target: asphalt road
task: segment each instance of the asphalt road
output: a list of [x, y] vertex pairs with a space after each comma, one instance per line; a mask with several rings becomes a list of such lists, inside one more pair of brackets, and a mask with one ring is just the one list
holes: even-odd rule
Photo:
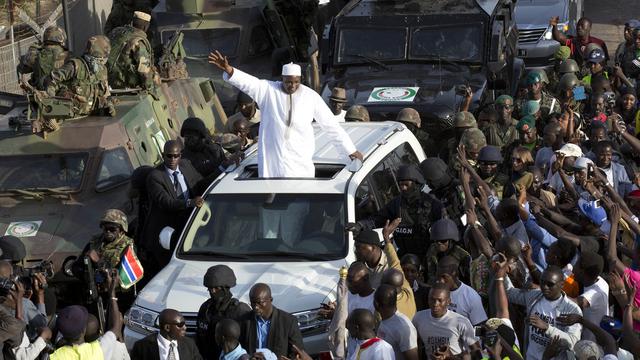
[[600, 38], [606, 42], [610, 55], [614, 53], [618, 44], [623, 41], [623, 33], [624, 23], [628, 20], [632, 18], [640, 19], [640, 1], [636, 0], [585, 0], [585, 16], [591, 19], [593, 24], [591, 35]]

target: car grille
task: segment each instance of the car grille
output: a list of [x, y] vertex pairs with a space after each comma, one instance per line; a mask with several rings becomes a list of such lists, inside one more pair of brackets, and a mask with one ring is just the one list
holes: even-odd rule
[[519, 43], [533, 43], [537, 42], [547, 29], [545, 28], [539, 28], [537, 29], [520, 29], [518, 30], [519, 34], [519, 40], [518, 38]]
[[186, 326], [186, 330], [187, 336], [194, 337], [195, 337], [197, 324], [197, 313], [182, 313], [183, 316], [185, 320]]

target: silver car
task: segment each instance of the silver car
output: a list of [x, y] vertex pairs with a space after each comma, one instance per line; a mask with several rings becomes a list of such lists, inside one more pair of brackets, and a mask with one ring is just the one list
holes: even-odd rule
[[517, 0], [515, 10], [515, 18], [519, 32], [518, 51], [518, 56], [523, 59], [527, 68], [548, 67], [552, 65], [553, 56], [560, 44], [552, 38], [552, 31], [548, 24], [550, 19], [555, 16], [559, 17], [558, 29], [567, 34], [574, 34], [579, 18], [583, 16], [584, 8], [583, 4], [584, 0]]

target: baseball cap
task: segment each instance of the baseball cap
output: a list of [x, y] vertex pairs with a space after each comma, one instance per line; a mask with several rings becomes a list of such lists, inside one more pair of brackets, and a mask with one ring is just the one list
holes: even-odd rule
[[354, 240], [357, 244], [358, 243], [381, 246], [381, 242], [379, 234], [376, 231], [372, 230], [362, 230]]
[[590, 159], [586, 157], [579, 157], [575, 162], [573, 166], [574, 169], [579, 171], [581, 170], [585, 170], [587, 169], [589, 164], [593, 164], [593, 161]]
[[88, 311], [84, 306], [76, 305], [72, 305], [61, 310], [56, 321], [57, 328], [64, 337], [70, 339], [74, 339], [79, 337], [85, 329], [88, 321]]
[[583, 156], [583, 154], [581, 148], [577, 145], [570, 143], [563, 145], [559, 152], [563, 154], [567, 157], [574, 157], [578, 158]]
[[604, 354], [603, 350], [599, 345], [594, 342], [590, 340], [580, 340], [575, 344], [574, 348], [574, 352], [577, 360], [587, 360], [591, 358], [599, 359], [603, 358]]
[[584, 216], [585, 216], [593, 223], [598, 226], [601, 226], [607, 219], [607, 215], [605, 210], [594, 201], [587, 201], [582, 198], [578, 200], [578, 207]]

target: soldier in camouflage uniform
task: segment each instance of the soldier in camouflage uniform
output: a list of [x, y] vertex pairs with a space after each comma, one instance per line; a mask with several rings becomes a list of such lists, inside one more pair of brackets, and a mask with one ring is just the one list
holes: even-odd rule
[[429, 136], [426, 132], [421, 129], [421, 120], [420, 115], [415, 109], [411, 108], [403, 108], [398, 114], [395, 121], [405, 124], [410, 131], [414, 134], [420, 143], [422, 148], [426, 152], [431, 147]]
[[370, 120], [368, 111], [365, 106], [359, 105], [352, 105], [347, 111], [345, 115], [345, 122], [369, 122]]
[[481, 149], [478, 159], [479, 168], [477, 173], [483, 181], [489, 185], [499, 198], [502, 198], [504, 186], [508, 183], [509, 177], [505, 174], [501, 172], [499, 168], [503, 161], [500, 151], [500, 149], [494, 146], [486, 146]]
[[53, 71], [44, 81], [46, 93], [50, 96], [58, 96], [72, 99], [74, 115], [79, 116], [91, 114], [103, 109], [111, 116], [115, 116], [115, 108], [108, 98], [110, 94], [108, 82], [106, 64], [110, 50], [110, 40], [104, 36], [99, 35], [91, 37], [88, 41], [86, 49], [82, 57], [69, 59], [61, 68]]
[[424, 277], [426, 281], [429, 285], [435, 285], [437, 278], [437, 269], [439, 261], [446, 256], [452, 257], [459, 263], [458, 274], [460, 278], [463, 282], [469, 282], [469, 278], [471, 259], [470, 254], [458, 244], [460, 239], [459, 228], [451, 219], [442, 219], [434, 222], [430, 230], [430, 234], [432, 243], [427, 251], [424, 262], [426, 273]]
[[108, 209], [105, 213], [100, 222], [100, 226], [103, 231], [101, 234], [96, 235], [90, 240], [86, 253], [92, 260], [96, 264], [103, 262], [107, 268], [113, 269], [117, 269], [120, 264], [123, 253], [128, 246], [133, 245], [133, 240], [126, 235], [128, 228], [127, 216], [121, 210], [115, 209]]
[[448, 161], [457, 154], [457, 148], [459, 144], [463, 134], [467, 129], [474, 128], [478, 128], [477, 122], [473, 114], [469, 112], [465, 111], [461, 111], [455, 114], [453, 123], [454, 127], [454, 137], [447, 140], [447, 147], [441, 151], [439, 157], [446, 161]]
[[562, 74], [560, 74], [559, 69], [562, 63], [569, 59], [570, 59], [571, 51], [569, 47], [565, 46], [560, 46], [554, 54], [554, 65], [552, 71], [548, 75], [549, 83], [547, 89], [555, 93], [555, 89], [557, 88], [557, 84]]
[[115, 89], [130, 88], [141, 88], [145, 90], [150, 90], [154, 88], [157, 77], [154, 68], [153, 50], [146, 34], [151, 19], [150, 15], [139, 11], [135, 11], [133, 20], [131, 24], [123, 26], [113, 29], [109, 35], [111, 45], [111, 49], [107, 65], [110, 86]]
[[131, 23], [133, 19], [133, 15], [135, 11], [139, 11], [150, 14], [155, 6], [159, 3], [159, 0], [113, 0], [112, 7], [104, 26], [104, 34], [109, 35], [112, 30], [118, 27], [124, 26]]
[[508, 95], [501, 95], [496, 100], [495, 104], [498, 115], [498, 119], [496, 123], [489, 124], [484, 130], [485, 137], [488, 145], [496, 146], [501, 148], [511, 143], [517, 138], [518, 134], [515, 125], [517, 122], [512, 116], [514, 106], [514, 102], [512, 97]]
[[20, 77], [27, 74], [32, 74], [28, 84], [38, 90], [44, 90], [44, 80], [53, 70], [58, 69], [63, 66], [70, 56], [69, 51], [65, 48], [66, 34], [63, 29], [57, 26], [51, 26], [46, 29], [43, 35], [43, 42], [41, 46], [32, 46], [28, 49], [28, 53], [21, 57], [17, 70]]
[[557, 99], [543, 89], [546, 81], [547, 84], [548, 82], [543, 70], [531, 70], [526, 77], [526, 83], [528, 87], [528, 91], [526, 96], [517, 99], [516, 104], [516, 111], [520, 117], [523, 117], [521, 112], [526, 101], [531, 100], [539, 101], [541, 109], [541, 119], [546, 123], [550, 114], [560, 112], [560, 105]]
[[[485, 136], [481, 130], [477, 128], [471, 128], [466, 130], [463, 134], [459, 144], [464, 145], [468, 162], [475, 171], [478, 171], [477, 159], [480, 151], [487, 144]], [[450, 154], [449, 163], [450, 172], [455, 176], [459, 174], [460, 164], [457, 153], [457, 146], [456, 150]]]

